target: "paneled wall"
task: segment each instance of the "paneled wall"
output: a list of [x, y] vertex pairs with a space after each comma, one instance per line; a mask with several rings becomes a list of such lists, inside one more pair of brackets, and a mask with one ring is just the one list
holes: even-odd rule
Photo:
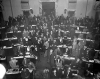
[[19, 14], [23, 14], [21, 7], [21, 5], [20, 0], [11, 0], [12, 4], [13, 16], [14, 17], [18, 16]]
[[[87, 0], [89, 1], [85, 0], [77, 0], [76, 14], [76, 17], [79, 17], [77, 18], [82, 17], [89, 16], [90, 17], [94, 17], [95, 13], [94, 7], [95, 3], [95, 0]], [[87, 11], [86, 9], [87, 6]]]
[[4, 20], [8, 20], [8, 17], [11, 16], [15, 17], [19, 15], [20, 14], [22, 14], [21, 5], [20, 0], [3, 0], [4, 10], [3, 9]]
[[3, 12], [4, 20], [8, 20], [8, 17], [11, 16], [12, 16], [11, 10], [10, 1], [8, 0], [3, 0], [4, 9]]
[[93, 16], [94, 17], [95, 16], [95, 12], [94, 8], [96, 1], [94, 0], [88, 0], [87, 12], [86, 15], [92, 17]]
[[39, 0], [29, 0], [30, 9], [31, 7], [33, 10], [34, 15], [38, 15], [39, 13]]
[[[72, 6], [70, 5], [69, 2], [69, 0], [29, 0], [29, 8], [32, 8], [33, 9], [33, 13], [35, 13], [32, 15], [39, 15], [39, 12], [42, 5], [41, 6], [40, 1], [43, 2], [41, 1], [46, 2], [44, 1], [48, 2], [51, 1], [55, 2], [56, 14], [58, 16], [62, 15], [63, 14], [65, 16], [69, 15], [66, 13], [65, 15], [64, 13], [64, 9], [68, 10], [67, 11], [67, 13], [69, 9], [68, 8]], [[95, 12], [93, 9], [94, 3], [95, 5], [95, 0], [88, 0], [87, 13], [86, 10], [87, 0], [75, 0], [73, 1], [77, 1], [76, 5], [74, 5], [71, 7], [76, 6], [75, 11], [75, 16], [79, 18], [80, 17], [85, 17], [85, 15], [89, 16], [91, 16], [89, 17], [94, 16]], [[12, 16], [12, 12], [13, 12], [13, 17], [17, 17], [16, 16], [24, 13], [23, 12], [21, 5], [21, 0], [11, 0], [12, 9], [13, 11], [11, 11], [10, 0], [3, 0], [4, 9], [3, 13], [5, 21], [6, 20], [8, 20], [8, 17], [11, 16]], [[67, 5], [69, 4], [70, 6]], [[26, 1], [28, 0], [24, 0]]]
[[[79, 18], [80, 17], [85, 17], [86, 11], [87, 0], [77, 0], [77, 3], [75, 16]], [[87, 9], [87, 11], [88, 11], [88, 10]]]

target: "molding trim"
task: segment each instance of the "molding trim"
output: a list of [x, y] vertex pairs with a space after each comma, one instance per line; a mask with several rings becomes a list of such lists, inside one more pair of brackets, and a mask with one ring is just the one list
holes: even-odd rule
[[67, 11], [76, 11], [76, 9], [67, 9]]
[[29, 11], [31, 9], [22, 9], [22, 11]]

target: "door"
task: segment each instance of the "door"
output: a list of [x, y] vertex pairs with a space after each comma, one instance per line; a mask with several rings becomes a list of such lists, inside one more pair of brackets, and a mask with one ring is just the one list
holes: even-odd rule
[[68, 16], [70, 17], [74, 17], [75, 13], [75, 11], [68, 11]]
[[0, 5], [0, 23], [4, 21], [2, 10], [2, 7]]
[[51, 15], [51, 11], [55, 17], [55, 2], [42, 2], [42, 14], [45, 14], [46, 16]]

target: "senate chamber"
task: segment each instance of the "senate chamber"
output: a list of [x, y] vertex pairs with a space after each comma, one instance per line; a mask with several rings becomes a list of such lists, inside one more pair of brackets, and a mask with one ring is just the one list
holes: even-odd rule
[[[3, 14], [0, 18], [0, 79], [100, 79], [100, 47], [100, 1], [92, 0], [0, 0], [0, 14]], [[21, 12], [21, 7], [22, 9], [22, 15]], [[20, 5], [18, 4], [21, 3]]]

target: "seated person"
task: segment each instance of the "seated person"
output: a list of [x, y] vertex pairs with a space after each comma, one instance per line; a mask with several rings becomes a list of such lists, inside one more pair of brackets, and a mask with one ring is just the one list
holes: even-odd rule
[[18, 67], [20, 66], [16, 65], [18, 61], [19, 60], [13, 59], [15, 58], [10, 58], [10, 59], [9, 63], [11, 68], [13, 69], [20, 68]]
[[33, 79], [34, 79], [35, 72], [34, 74], [35, 71], [33, 71], [37, 69], [36, 68], [33, 62], [31, 62], [28, 58], [28, 61], [25, 57], [23, 63], [23, 64], [25, 67], [23, 69], [21, 74], [22, 78], [23, 79], [30, 79], [31, 76], [32, 78]]
[[90, 32], [88, 35], [87, 33], [86, 39], [92, 39], [92, 34]]
[[[61, 76], [62, 73], [60, 73], [62, 68], [63, 67], [61, 58], [59, 56], [56, 60], [57, 71], [56, 74], [58, 77], [62, 77]], [[59, 71], [60, 71], [60, 72], [59, 73]]]
[[29, 36], [29, 32], [28, 31], [24, 29], [23, 34], [23, 38], [28, 38]]
[[55, 56], [58, 55], [62, 55], [62, 53], [59, 47], [54, 50]]

